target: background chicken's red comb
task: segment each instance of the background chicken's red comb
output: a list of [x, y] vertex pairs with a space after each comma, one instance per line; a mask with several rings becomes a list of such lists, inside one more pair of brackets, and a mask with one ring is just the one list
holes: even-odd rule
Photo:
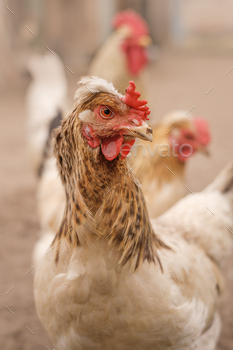
[[198, 132], [198, 136], [199, 142], [203, 145], [208, 145], [210, 141], [211, 137], [210, 134], [209, 125], [207, 121], [201, 118], [196, 117], [195, 119], [194, 117], [194, 125], [195, 125]]
[[129, 26], [133, 30], [133, 34], [136, 35], [141, 36], [150, 34], [149, 33], [149, 29], [147, 24], [145, 20], [137, 13], [132, 10], [128, 10], [121, 12], [117, 13], [113, 19], [113, 26], [114, 28], [118, 28], [123, 25], [125, 25]]
[[122, 101], [128, 105], [128, 106], [133, 108], [142, 112], [144, 112], [144, 116], [142, 117], [144, 120], [148, 120], [150, 119], [146, 117], [150, 114], [149, 106], [146, 106], [147, 102], [146, 100], [141, 100], [137, 99], [141, 96], [140, 92], [135, 91], [136, 87], [136, 85], [132, 80], [131, 82], [130, 80], [129, 85], [126, 90], [126, 93], [124, 97], [122, 97]]

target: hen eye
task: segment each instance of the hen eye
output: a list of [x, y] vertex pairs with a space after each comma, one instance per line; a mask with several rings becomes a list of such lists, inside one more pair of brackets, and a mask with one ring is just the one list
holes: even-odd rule
[[102, 107], [101, 109], [101, 113], [102, 117], [107, 119], [112, 118], [114, 113], [107, 107]]

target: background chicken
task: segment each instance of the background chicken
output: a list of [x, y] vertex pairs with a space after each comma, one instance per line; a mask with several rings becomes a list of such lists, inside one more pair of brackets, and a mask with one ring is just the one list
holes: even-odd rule
[[[155, 349], [214, 349], [220, 332], [220, 321], [217, 309], [217, 301], [223, 287], [223, 283], [218, 265], [231, 250], [233, 225], [232, 210], [233, 164], [229, 165], [204, 192], [189, 196], [156, 221], [150, 222], [141, 189], [124, 159], [128, 152], [120, 150], [123, 143], [132, 146], [134, 142], [132, 132], [139, 137], [150, 139], [151, 131], [145, 122], [148, 111], [145, 106], [145, 101], [139, 102], [132, 82], [123, 98], [108, 82], [98, 78], [83, 78], [76, 94], [76, 104], [72, 113], [55, 132], [55, 153], [61, 178], [67, 194], [66, 210], [61, 226], [49, 253], [45, 255], [36, 273], [34, 289], [37, 311], [41, 321], [57, 349], [114, 349]], [[210, 210], [216, 210], [214, 216]]]
[[50, 54], [42, 55], [33, 55], [30, 59], [27, 67], [32, 77], [32, 81], [28, 89], [26, 99], [28, 118], [28, 138], [31, 163], [34, 170], [37, 173], [41, 172], [41, 167], [43, 160], [45, 149], [48, 142], [49, 136], [51, 129], [59, 125], [63, 112], [67, 107], [67, 83], [64, 70], [64, 65], [58, 56]]
[[113, 83], [116, 88], [123, 94], [124, 94], [129, 81], [133, 79], [144, 96], [144, 85], [141, 76], [143, 69], [148, 63], [148, 56], [146, 47], [150, 44], [151, 40], [149, 36], [149, 29], [147, 24], [143, 18], [137, 13], [132, 10], [128, 10], [116, 14], [113, 20], [113, 26], [115, 30], [96, 54], [92, 62], [88, 71], [89, 75], [95, 75], [103, 78]]
[[40, 260], [42, 251], [45, 252], [53, 239], [61, 222], [65, 205], [65, 195], [64, 190], [58, 177], [54, 158], [52, 152], [50, 135], [53, 129], [57, 127], [60, 123], [67, 107], [67, 82], [63, 64], [59, 57], [55, 54], [53, 55], [49, 53], [44, 55], [33, 55], [28, 62], [28, 69], [32, 77], [32, 81], [30, 84], [26, 97], [26, 102], [28, 114], [28, 138], [31, 164], [37, 178], [37, 188], [36, 192], [38, 213], [41, 231], [41, 237], [34, 249], [34, 263]]
[[207, 153], [207, 146], [210, 140], [210, 135], [207, 122], [200, 118], [193, 118], [184, 111], [176, 111], [164, 116], [160, 123], [153, 127], [153, 140], [152, 144], [137, 142], [132, 151], [130, 157], [130, 163], [134, 168], [134, 172], [142, 185], [142, 189], [146, 200], [148, 210], [151, 218], [157, 217], [168, 209], [185, 195], [186, 190], [185, 179], [185, 170], [188, 159], [197, 152], [202, 152]]

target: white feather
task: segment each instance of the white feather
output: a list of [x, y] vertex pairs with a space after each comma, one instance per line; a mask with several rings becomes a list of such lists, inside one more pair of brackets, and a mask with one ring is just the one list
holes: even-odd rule
[[113, 84], [108, 82], [104, 79], [100, 78], [96, 76], [92, 76], [88, 77], [83, 77], [79, 82], [79, 87], [76, 93], [75, 92], [76, 105], [79, 105], [84, 103], [89, 100], [93, 93], [98, 93], [102, 92], [112, 94], [120, 98], [123, 96], [114, 88]]
[[33, 80], [29, 86], [26, 98], [28, 117], [28, 138], [31, 161], [34, 171], [38, 170], [41, 160], [45, 144], [48, 137], [49, 125], [51, 121], [56, 115], [59, 110], [63, 110], [66, 106], [67, 92], [67, 83], [63, 63], [57, 55], [49, 54], [42, 55], [35, 55], [31, 57], [28, 63], [28, 69], [32, 76]]

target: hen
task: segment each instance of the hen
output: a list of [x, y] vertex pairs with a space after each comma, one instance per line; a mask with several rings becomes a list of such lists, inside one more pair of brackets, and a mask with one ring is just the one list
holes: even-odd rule
[[[66, 209], [61, 225], [48, 254], [44, 256], [35, 274], [34, 291], [36, 306], [39, 317], [57, 350], [114, 349], [125, 350], [160, 349], [185, 350], [196, 349], [209, 350], [214, 349], [220, 330], [220, 320], [217, 310], [217, 301], [223, 285], [218, 263], [229, 253], [232, 242], [231, 231], [233, 227], [232, 212], [233, 165], [229, 166], [205, 192], [187, 197], [157, 221], [150, 222], [142, 191], [125, 159], [133, 144], [136, 137], [152, 140], [151, 130], [144, 121], [149, 113], [144, 101], [138, 101], [139, 94], [135, 92], [135, 85], [131, 81], [124, 97], [115, 90], [112, 85], [97, 77], [86, 77], [81, 80], [76, 95], [76, 102], [72, 113], [55, 132], [54, 149], [59, 171], [66, 194]], [[214, 217], [206, 206], [216, 214]]]
[[210, 140], [210, 135], [207, 122], [200, 118], [192, 118], [184, 111], [177, 111], [167, 114], [158, 124], [153, 127], [153, 132], [154, 138], [152, 145], [140, 142], [135, 144], [129, 156], [131, 166], [134, 166], [134, 172], [142, 185], [142, 189], [145, 197], [149, 214], [151, 218], [155, 218], [163, 213], [185, 195], [186, 188], [185, 183], [185, 170], [188, 159], [197, 152], [207, 153], [207, 146]]
[[151, 39], [149, 36], [149, 29], [147, 24], [143, 18], [132, 10], [127, 10], [117, 14], [113, 20], [113, 26], [115, 30], [97, 53], [91, 63], [88, 74], [92, 75], [96, 75], [112, 82], [119, 92], [124, 94], [129, 80], [134, 79], [136, 85], [142, 89], [144, 84], [141, 79], [141, 74], [144, 68], [148, 63], [147, 47], [150, 43]]

